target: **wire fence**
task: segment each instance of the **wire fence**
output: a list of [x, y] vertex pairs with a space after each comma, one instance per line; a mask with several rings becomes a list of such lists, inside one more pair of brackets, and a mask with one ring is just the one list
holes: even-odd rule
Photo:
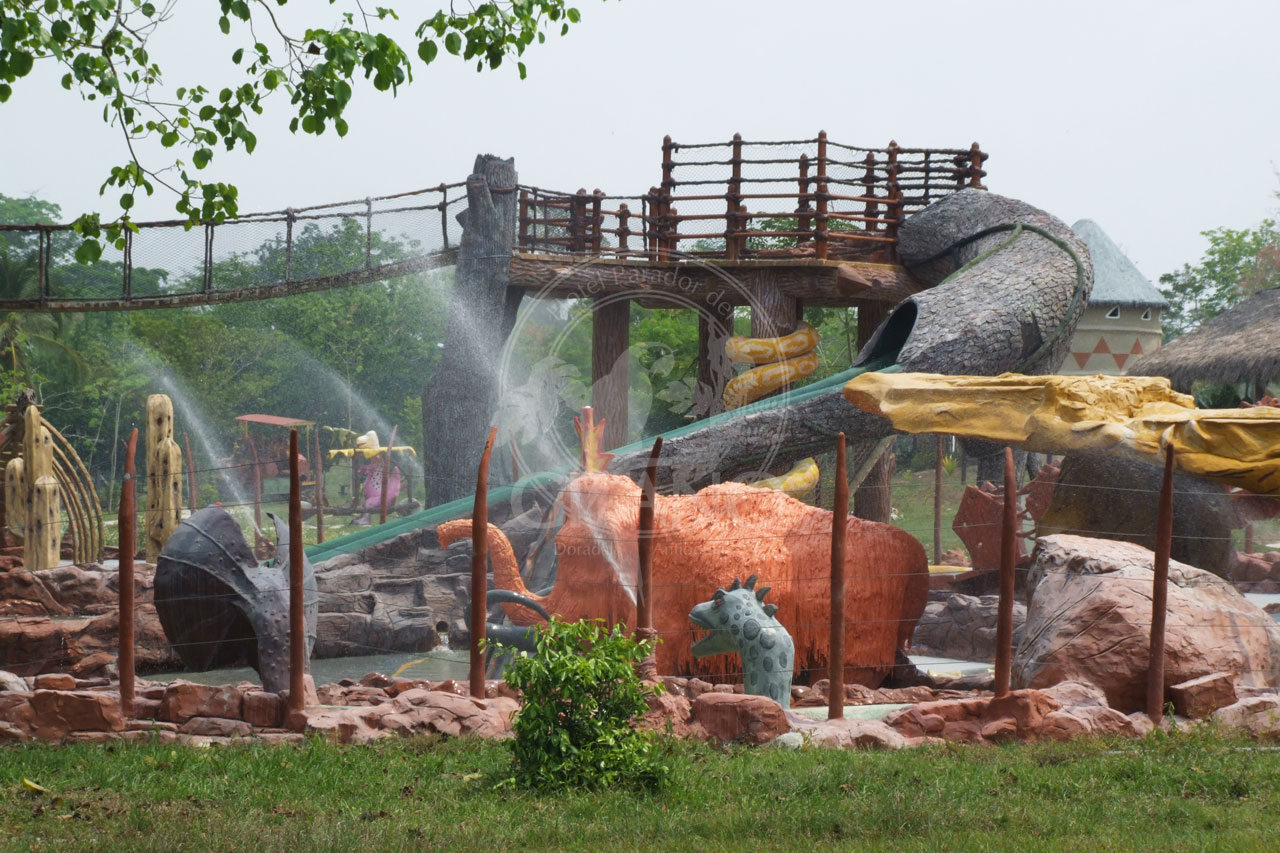
[[[346, 657], [379, 658], [373, 665], [396, 666], [415, 661], [439, 675], [460, 678], [464, 675], [459, 653], [432, 647], [464, 618], [470, 594], [467, 573], [456, 557], [470, 558], [465, 549], [440, 549], [426, 531], [407, 549], [381, 553], [374, 547], [319, 571], [321, 650]], [[695, 602], [709, 598], [713, 588], [695, 569], [702, 554], [741, 554], [734, 564], [758, 574], [758, 587], [771, 586], [790, 601], [783, 624], [794, 635], [828, 635], [829, 523], [797, 524], [784, 531], [762, 528], [758, 515], [762, 504], [778, 499], [766, 492], [712, 493], [663, 498], [681, 503], [695, 518], [716, 517], [722, 523], [697, 529], [662, 530], [663, 504], [659, 504], [653, 550], [673, 567], [683, 559], [691, 569], [655, 576], [651, 590], [657, 601]], [[55, 671], [103, 671], [103, 653], [112, 659], [118, 652], [115, 639], [113, 571], [72, 573], [56, 569], [34, 574], [19, 570], [0, 573], [5, 595], [0, 608], [1, 667], [25, 675]], [[598, 601], [611, 594], [635, 601], [640, 593], [633, 569], [636, 534], [605, 522], [565, 530], [555, 507], [543, 506], [545, 556], [593, 552], [600, 556], [597, 576], [561, 576], [555, 583], [557, 601]], [[142, 575], [139, 634], [147, 651], [138, 657], [142, 674], [182, 668], [157, 623], [149, 574]], [[569, 513], [638, 500], [638, 489], [590, 487], [580, 481], [560, 494]], [[1237, 638], [1277, 629], [1206, 611], [1202, 619], [1184, 614], [1170, 618], [1170, 630], [1227, 631]], [[846, 630], [853, 634], [897, 636], [900, 624], [916, 622], [913, 616], [853, 609], [847, 613]], [[847, 582], [882, 591], [900, 588], [905, 577], [919, 572], [890, 562], [868, 563]], [[664, 645], [686, 647], [705, 632], [685, 619], [660, 618], [656, 634]], [[695, 673], [706, 682], [734, 683], [742, 679], [735, 659], [718, 657]], [[924, 503], [931, 497], [932, 483], [893, 481], [894, 503]], [[1156, 489], [1121, 484], [1088, 488], [1129, 501], [1156, 501]], [[855, 657], [844, 662], [851, 678], [866, 670], [884, 671], [893, 661]], [[212, 608], [238, 599], [229, 593], [170, 598], [167, 605], [199, 602]], [[1088, 576], [1095, 594], [1099, 584], [1143, 585], [1141, 579], [1112, 572]], [[1174, 529], [1174, 541], [1230, 540], [1230, 533]], [[288, 592], [286, 577], [273, 584], [268, 573], [260, 578], [260, 589], [266, 594]], [[907, 523], [898, 528], [925, 542], [933, 533], [932, 526]], [[516, 556], [522, 566], [537, 563], [533, 542], [526, 541]], [[1240, 675], [1270, 679], [1273, 669], [1260, 663]], [[782, 557], [791, 550], [808, 554], [809, 561], [798, 566]], [[199, 469], [208, 476], [249, 466], [227, 465]], [[1126, 619], [1129, 631], [1148, 631], [1149, 620]], [[1075, 528], [1070, 533], [1110, 537], [1115, 531]], [[1017, 659], [1021, 668], [1048, 661], [1024, 654]], [[780, 557], [772, 563], [756, 561], [752, 555], [768, 553]], [[251, 501], [224, 503], [225, 508], [250, 507]], [[490, 617], [503, 620], [503, 610], [494, 607]], [[1045, 577], [1066, 572], [1051, 567]], [[1219, 583], [1205, 576], [1202, 586]]]

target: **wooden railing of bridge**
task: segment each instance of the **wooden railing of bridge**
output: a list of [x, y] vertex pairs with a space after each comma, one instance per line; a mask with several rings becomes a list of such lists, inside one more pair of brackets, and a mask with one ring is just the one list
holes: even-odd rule
[[833, 142], [822, 131], [813, 139], [751, 143], [736, 135], [727, 143], [680, 144], [666, 137], [662, 146], [661, 182], [640, 197], [612, 197], [598, 190], [568, 193], [521, 185], [518, 250], [529, 253], [577, 253], [657, 262], [688, 256], [731, 261], [771, 258], [895, 262], [898, 228], [907, 215], [965, 187], [982, 188], [987, 156], [975, 142], [967, 149], [905, 148], [893, 142], [882, 148], [865, 148]]

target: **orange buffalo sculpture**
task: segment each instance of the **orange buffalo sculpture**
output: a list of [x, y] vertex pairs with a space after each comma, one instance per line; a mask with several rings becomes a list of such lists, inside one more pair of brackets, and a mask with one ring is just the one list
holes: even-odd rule
[[[734, 577], [758, 576], [758, 587], [771, 586], [770, 601], [779, 605], [776, 617], [794, 637], [796, 668], [822, 678], [828, 665], [831, 512], [803, 504], [783, 493], [732, 483], [710, 486], [693, 495], [657, 496], [654, 518], [653, 596], [659, 672], [701, 676], [720, 681], [739, 672], [739, 663], [729, 656], [695, 659], [690, 650], [696, 630], [687, 617], [692, 608]], [[601, 618], [610, 623], [635, 624], [638, 568], [637, 530], [640, 487], [627, 477], [595, 473], [578, 476], [562, 492], [566, 520], [556, 537], [557, 573], [555, 586], [543, 596], [526, 589], [510, 544], [497, 526], [488, 526], [495, 585], [538, 602], [547, 612], [565, 619]], [[928, 570], [924, 548], [911, 535], [889, 525], [849, 518], [846, 564], [846, 681], [875, 687], [889, 674], [897, 651], [908, 642], [927, 600]], [[436, 531], [442, 547], [470, 535], [471, 522], [465, 519], [441, 524]], [[516, 625], [535, 625], [542, 619], [518, 603], [502, 605]]]

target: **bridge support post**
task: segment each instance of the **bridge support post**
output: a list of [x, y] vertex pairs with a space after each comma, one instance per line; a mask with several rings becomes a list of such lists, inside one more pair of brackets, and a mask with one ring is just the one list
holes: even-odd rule
[[423, 392], [424, 462], [427, 507], [470, 494], [481, 455], [477, 437], [488, 433], [500, 390], [495, 364], [512, 328], [523, 290], [509, 287], [508, 272], [517, 234], [518, 189], [514, 160], [480, 154], [467, 181], [467, 208], [456, 217], [463, 227], [441, 360]]
[[627, 443], [629, 368], [628, 364], [630, 299], [613, 297], [595, 297], [592, 312], [593, 321], [592, 356], [592, 406], [598, 419], [604, 418], [602, 450], [607, 451]]
[[708, 305], [698, 309], [698, 353], [697, 392], [694, 402], [694, 416], [701, 419], [724, 411], [723, 397], [725, 386], [734, 373], [726, 355], [725, 344], [732, 331], [730, 327], [731, 313], [726, 319], [717, 309], [723, 307], [733, 310], [727, 302], [722, 302], [715, 306]]

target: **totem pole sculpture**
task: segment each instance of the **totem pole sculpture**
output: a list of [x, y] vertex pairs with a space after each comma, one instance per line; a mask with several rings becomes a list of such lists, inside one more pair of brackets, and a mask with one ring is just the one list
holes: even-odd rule
[[150, 395], [147, 401], [147, 470], [148, 482], [145, 520], [147, 561], [154, 564], [168, 539], [182, 521], [182, 453], [174, 437], [174, 419], [172, 402], [167, 395]]
[[23, 458], [11, 460], [6, 469], [6, 490], [11, 480], [15, 481], [22, 498], [13, 505], [22, 507], [24, 544], [24, 566], [29, 571], [37, 571], [58, 565], [60, 557], [61, 526], [61, 504], [57, 481], [53, 474], [53, 442], [49, 430], [43, 426], [39, 408], [31, 404], [24, 413], [24, 435]]

